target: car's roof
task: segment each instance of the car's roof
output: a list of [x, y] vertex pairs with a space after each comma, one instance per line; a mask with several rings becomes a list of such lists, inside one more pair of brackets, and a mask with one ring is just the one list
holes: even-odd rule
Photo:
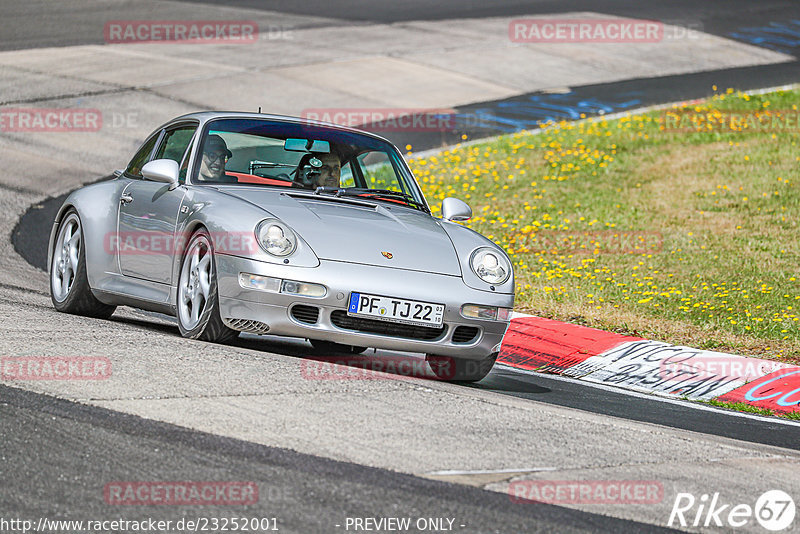
[[367, 131], [323, 121], [313, 120], [305, 118], [283, 115], [259, 113], [238, 112], [228, 111], [199, 111], [180, 116], [171, 120], [161, 127], [184, 120], [197, 120], [203, 123], [213, 119], [227, 118], [228, 119], [262, 119], [325, 127], [369, 136], [387, 142], [391, 142], [386, 139], [378, 135]]

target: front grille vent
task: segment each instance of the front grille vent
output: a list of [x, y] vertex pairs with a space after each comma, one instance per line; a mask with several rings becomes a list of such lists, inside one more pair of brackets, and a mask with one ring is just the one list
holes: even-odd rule
[[438, 328], [425, 327], [356, 317], [348, 316], [346, 312], [341, 310], [337, 310], [331, 313], [331, 322], [339, 328], [366, 333], [377, 334], [401, 338], [420, 340], [432, 340], [440, 338], [446, 330], [446, 326], [442, 326]]
[[316, 324], [319, 318], [319, 313], [320, 311], [318, 307], [298, 304], [291, 308], [291, 313], [292, 317], [301, 323], [310, 324]]
[[453, 343], [457, 343], [464, 344], [472, 342], [479, 334], [479, 330], [477, 327], [465, 326], [458, 326], [455, 330], [453, 334], [452, 339]]
[[229, 327], [236, 330], [256, 334], [266, 334], [270, 327], [265, 323], [259, 321], [243, 319], [235, 319], [229, 318], [225, 321]]

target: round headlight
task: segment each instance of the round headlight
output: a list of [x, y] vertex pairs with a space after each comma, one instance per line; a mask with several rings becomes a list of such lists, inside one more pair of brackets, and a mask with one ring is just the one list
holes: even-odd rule
[[501, 284], [505, 282], [509, 279], [511, 272], [511, 267], [504, 255], [494, 249], [488, 248], [481, 248], [474, 253], [471, 259], [471, 266], [474, 273], [484, 281], [490, 284]]
[[260, 222], [256, 229], [256, 236], [261, 247], [267, 252], [275, 256], [282, 257], [287, 256], [293, 253], [296, 247], [297, 239], [295, 235], [289, 227], [275, 219], [268, 219]]

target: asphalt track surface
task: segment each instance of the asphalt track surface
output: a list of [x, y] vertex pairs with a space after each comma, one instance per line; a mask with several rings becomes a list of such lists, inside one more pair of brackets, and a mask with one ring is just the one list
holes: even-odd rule
[[[179, 510], [185, 516], [235, 515], [277, 517], [282, 532], [329, 532], [347, 516], [368, 517], [410, 515], [417, 517], [455, 517], [463, 532], [658, 532], [658, 527], [542, 504], [514, 505], [506, 495], [303, 454], [183, 429], [165, 424], [11, 388], [0, 385], [0, 434], [5, 438], [0, 463], [4, 485], [14, 490], [0, 492], [0, 510], [15, 510], [20, 517], [57, 516], [61, 519], [104, 518], [120, 514], [101, 497], [104, 482], [146, 479], [156, 473], [163, 480], [255, 480], [263, 496], [258, 505], [237, 511], [184, 507]], [[305, 2], [234, 0], [226, 5], [343, 19], [343, 24], [580, 11], [602, 12], [627, 17], [701, 21], [705, 31], [725, 36], [745, 24], [757, 25], [800, 16], [800, 6], [789, 1], [745, 2], [608, 2], [572, 1], [512, 2], [442, 1], [434, 5], [423, 1], [375, 2], [351, 0], [336, 3], [319, 0]], [[800, 428], [765, 418], [745, 418], [719, 410], [702, 410], [680, 403], [666, 403], [588, 386], [584, 384], [498, 367], [478, 385], [466, 386], [585, 411], [797, 450], [800, 446]], [[0, 50], [102, 43], [102, 37], [80, 30], [81, 24], [97, 28], [97, 20], [147, 18], [135, 3], [119, 3], [113, 15], [77, 2], [31, 2], [24, 6], [9, 3], [2, 9], [10, 15], [0, 18]], [[644, 105], [708, 96], [710, 84], [746, 89], [800, 82], [800, 64], [790, 63], [619, 82], [571, 88], [576, 96], [611, 102], [635, 99]], [[63, 196], [35, 205], [23, 216], [12, 237], [15, 248], [31, 265], [44, 269], [46, 240], [53, 216]], [[418, 150], [456, 141], [462, 132], [391, 139], [399, 144], [410, 143]], [[176, 519], [175, 510], [168, 507], [148, 507], [138, 510], [125, 510], [125, 518], [146, 517]], [[498, 110], [514, 99], [465, 105], [456, 111], [468, 113], [478, 109]], [[235, 343], [268, 351], [276, 348], [246, 336]], [[470, 130], [471, 138], [497, 134], [496, 129]], [[547, 95], [533, 93], [513, 98], [519, 101]], [[138, 323], [144, 329], [163, 329], [163, 325]], [[78, 25], [64, 24], [64, 16], [76, 18]], [[35, 20], [26, 16], [32, 9], [41, 13]], [[527, 115], [519, 119], [537, 120], [536, 116]]]
[[666, 403], [661, 400], [642, 396], [634, 397], [625, 392], [594, 388], [574, 380], [553, 378], [540, 374], [533, 375], [504, 366], [496, 366], [490, 375], [479, 383], [472, 386], [519, 397], [606, 415], [721, 436], [768, 445], [800, 450], [800, 425], [786, 425], [767, 417], [743, 416], [737, 413], [711, 409], [706, 410], [688, 406], [688, 403]]
[[[680, 0], [668, 2], [653, 0], [496, 0], [489, 2], [482, 0], [399, 0], [388, 2], [368, 0], [308, 0], [301, 2], [291, 0], [177, 0], [182, 3], [204, 6], [226, 6], [337, 19], [343, 24], [371, 23], [400, 23], [405, 21], [492, 17], [573, 12], [597, 12], [621, 17], [693, 22], [701, 22], [704, 31], [718, 35], [724, 35], [744, 25], [753, 26], [796, 17], [799, 5], [791, 0], [767, 0], [755, 2], [748, 0]], [[68, 0], [57, 2], [38, 0], [19, 2], [4, 0], [0, 5], [4, 13], [0, 23], [0, 50], [24, 49], [46, 46], [65, 46], [83, 44], [103, 44], [103, 35], [96, 30], [108, 19], [155, 19], [152, 9], [144, 2], [112, 2]]]
[[[514, 504], [507, 495], [303, 454], [188, 430], [104, 409], [77, 404], [0, 385], [0, 435], [5, 436], [1, 458], [4, 491], [0, 492], [0, 510], [13, 510], [17, 518], [36, 520], [41, 517], [64, 520], [147, 519], [178, 521], [181, 517], [276, 518], [279, 531], [303, 534], [342, 531], [347, 517], [377, 517], [452, 518], [454, 532], [664, 532], [668, 529], [535, 502]], [[146, 480], [156, 472], [161, 480], [217, 480], [255, 482], [259, 488], [258, 504], [243, 506], [121, 506], [106, 503], [102, 491], [107, 483]]]

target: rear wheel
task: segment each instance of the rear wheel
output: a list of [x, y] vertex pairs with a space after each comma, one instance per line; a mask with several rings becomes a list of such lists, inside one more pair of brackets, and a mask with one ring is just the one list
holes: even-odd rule
[[215, 264], [212, 244], [208, 233], [203, 229], [195, 233], [191, 239], [182, 260], [179, 278], [177, 299], [178, 323], [181, 335], [188, 338], [212, 342], [220, 342], [228, 340], [236, 336], [238, 332], [226, 326], [222, 321], [219, 310]]
[[99, 318], [109, 318], [115, 310], [115, 306], [105, 304], [96, 299], [92, 293], [88, 281], [84, 243], [81, 222], [78, 213], [73, 209], [68, 211], [60, 223], [56, 239], [53, 246], [53, 253], [50, 266], [50, 287], [51, 299], [56, 310], [62, 312]]
[[352, 345], [341, 344], [333, 342], [320, 340], [309, 340], [316, 352], [326, 354], [346, 354], [351, 355], [360, 354], [367, 350], [367, 347], [356, 346]]
[[498, 353], [493, 353], [486, 358], [478, 360], [426, 354], [426, 359], [435, 375], [442, 380], [456, 382], [476, 382], [481, 380], [487, 376], [491, 370], [498, 356]]

